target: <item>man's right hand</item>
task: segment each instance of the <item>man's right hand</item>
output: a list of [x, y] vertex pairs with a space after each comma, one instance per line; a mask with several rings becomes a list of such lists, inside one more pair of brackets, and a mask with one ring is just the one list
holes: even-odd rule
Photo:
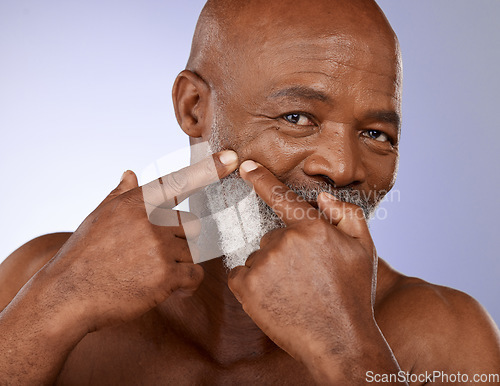
[[[125, 172], [119, 185], [85, 220], [54, 257], [34, 278], [42, 292], [47, 304], [57, 302], [59, 311], [78, 324], [88, 332], [110, 325], [135, 319], [168, 298], [174, 292], [193, 293], [203, 280], [203, 268], [193, 263], [191, 253], [197, 253], [188, 244], [188, 239], [197, 237], [199, 230], [197, 217], [190, 213], [170, 209], [195, 191], [228, 175], [237, 168], [237, 155], [231, 151], [224, 151], [188, 167], [139, 188], [134, 172]], [[161, 212], [160, 220], [153, 210]], [[153, 225], [159, 222], [163, 221], [164, 225]], [[153, 216], [157, 217], [155, 221], [151, 221]]]
[[133, 320], [163, 301], [175, 291], [193, 292], [203, 280], [203, 269], [193, 263], [187, 239], [196, 236], [197, 229], [194, 215], [172, 210], [175, 205], [194, 191], [230, 174], [237, 166], [237, 155], [231, 151], [225, 151], [139, 188], [135, 174], [127, 171], [118, 187], [90, 214], [54, 257], [29, 280], [0, 314], [0, 384], [6, 381], [10, 384], [53, 384], [72, 349], [90, 332], [110, 325]]

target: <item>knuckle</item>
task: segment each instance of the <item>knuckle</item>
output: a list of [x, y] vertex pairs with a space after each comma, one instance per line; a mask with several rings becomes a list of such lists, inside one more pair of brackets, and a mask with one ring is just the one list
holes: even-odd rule
[[194, 283], [198, 283], [202, 274], [200, 271], [201, 267], [198, 266], [194, 264], [190, 264], [187, 268], [186, 274], [186, 278], [189, 282]]
[[261, 238], [260, 243], [260, 248], [262, 248], [267, 244], [270, 242], [272, 236], [270, 231], [269, 233], [267, 233]]
[[145, 214], [145, 209], [143, 200], [136, 195], [132, 190], [130, 193], [123, 194], [119, 196], [115, 199], [116, 201], [116, 209], [123, 213], [128, 213], [132, 218], [132, 214], [139, 215]]
[[228, 278], [228, 285], [231, 291], [236, 291], [240, 288], [242, 279], [241, 270], [244, 268], [240, 267], [234, 267], [230, 272]]
[[244, 288], [248, 291], [248, 293], [252, 294], [256, 293], [260, 286], [259, 283], [260, 283], [260, 279], [258, 275], [256, 273], [256, 269], [249, 271], [245, 278]]
[[296, 229], [299, 227], [295, 226], [290, 226], [286, 228], [286, 231], [282, 239], [286, 240], [295, 239], [302, 236], [303, 235], [303, 231], [299, 229]]
[[355, 204], [351, 203], [344, 203], [344, 211], [346, 215], [353, 218], [360, 217], [360, 213], [361, 215], [363, 212], [362, 208], [359, 206]]
[[270, 196], [270, 198], [271, 202], [278, 203], [285, 201], [288, 198], [282, 193], [284, 193], [282, 188], [278, 186], [274, 186], [271, 191]]
[[117, 188], [113, 189], [108, 196], [108, 197], [110, 200], [120, 195], [121, 195], [122, 192], [118, 186]]
[[280, 239], [278, 243], [273, 246], [267, 254], [267, 257], [271, 260], [275, 260], [280, 254], [277, 252], [283, 249], [294, 250], [302, 245], [303, 238], [308, 238], [309, 232], [306, 233], [302, 230], [295, 228], [287, 228], [287, 230], [284, 234]]
[[314, 235], [314, 237], [326, 237], [330, 229], [329, 225], [324, 219], [319, 218], [317, 219], [309, 220], [305, 225], [304, 230], [296, 230], [297, 233], [301, 235]]
[[140, 194], [141, 190], [135, 189], [133, 189], [124, 194], [120, 195], [118, 199], [120, 199], [123, 203], [136, 206], [139, 204], [141, 208], [144, 206], [144, 202], [141, 192]]
[[253, 267], [253, 263], [256, 261], [257, 261], [262, 257], [262, 253], [258, 250], [255, 251], [249, 255], [245, 263], [245, 266], [249, 267]]
[[[265, 181], [265, 175], [259, 168], [255, 170], [253, 170], [249, 175], [252, 177], [252, 181], [253, 185], [260, 185], [264, 183]], [[272, 196], [275, 192], [274, 189], [271, 193]]]
[[162, 181], [164, 185], [171, 189], [174, 194], [179, 194], [183, 192], [188, 188], [189, 184], [189, 174], [177, 171], [169, 174], [166, 176], [162, 177]]
[[214, 162], [211, 158], [205, 161], [202, 165], [201, 172], [201, 176], [205, 179], [206, 179], [210, 182], [214, 182], [218, 180], [218, 175], [216, 167]]

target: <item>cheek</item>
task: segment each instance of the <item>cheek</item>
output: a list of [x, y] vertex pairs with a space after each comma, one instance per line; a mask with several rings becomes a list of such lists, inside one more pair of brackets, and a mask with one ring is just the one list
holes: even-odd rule
[[256, 134], [246, 133], [237, 140], [238, 146], [233, 149], [238, 153], [241, 162], [248, 159], [251, 159], [262, 164], [279, 178], [287, 178], [295, 167], [310, 153], [306, 138], [298, 139], [292, 138], [281, 133], [281, 132], [274, 127], [259, 131]]
[[396, 177], [398, 164], [398, 154], [388, 154], [382, 157], [377, 157], [378, 161], [373, 159], [366, 164], [367, 172], [367, 184], [370, 190], [377, 191], [381, 193], [387, 193], [394, 185]]

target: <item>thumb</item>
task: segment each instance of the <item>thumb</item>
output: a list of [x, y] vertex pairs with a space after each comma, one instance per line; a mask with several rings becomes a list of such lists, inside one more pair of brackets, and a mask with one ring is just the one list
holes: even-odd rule
[[327, 193], [323, 192], [318, 197], [318, 206], [322, 214], [334, 225], [341, 231], [353, 238], [359, 240], [365, 249], [371, 253], [374, 249], [373, 243], [364, 214], [363, 209], [355, 204], [344, 202]]
[[132, 171], [128, 170], [123, 173], [119, 185], [110, 194], [117, 193], [116, 195], [119, 195], [138, 187], [138, 182], [136, 174]]
[[318, 196], [318, 206], [321, 212], [332, 224], [337, 226], [337, 228], [350, 236], [357, 239], [370, 237], [368, 228], [362, 208], [354, 204], [342, 201], [330, 194], [323, 192]]
[[132, 170], [128, 170], [123, 173], [119, 183], [117, 187], [113, 190], [110, 193], [101, 203], [98, 208], [104, 205], [118, 196], [128, 191], [138, 187], [138, 182], [136, 174]]

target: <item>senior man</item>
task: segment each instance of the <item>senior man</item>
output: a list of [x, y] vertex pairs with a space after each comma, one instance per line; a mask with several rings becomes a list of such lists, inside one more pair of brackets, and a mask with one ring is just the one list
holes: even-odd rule
[[[194, 265], [190, 240], [201, 233], [191, 215], [160, 207], [161, 214], [183, 220], [179, 226], [154, 223], [144, 201], [151, 184], [139, 188], [134, 174], [126, 171], [117, 187], [73, 234], [51, 234], [31, 241], [12, 254], [1, 266], [0, 319], [0, 378], [3, 384], [55, 384], [362, 384], [383, 375], [394, 384], [431, 382], [428, 377], [394, 377], [398, 374], [419, 375], [440, 371], [444, 374], [494, 374], [500, 372], [500, 340], [498, 330], [484, 309], [468, 295], [400, 274], [378, 257], [365, 222], [383, 196], [393, 186], [396, 174], [400, 128], [402, 68], [398, 42], [383, 13], [372, 0], [209, 0], [199, 19], [188, 64], [174, 84], [173, 99], [178, 122], [193, 144], [209, 142], [214, 155], [157, 182], [167, 201], [176, 203], [198, 189], [197, 200], [217, 212], [232, 194], [243, 196], [253, 188], [259, 197], [258, 244], [235, 251], [229, 247], [223, 257]], [[219, 229], [231, 228], [230, 218], [219, 216]], [[214, 172], [227, 190], [213, 190]]]

